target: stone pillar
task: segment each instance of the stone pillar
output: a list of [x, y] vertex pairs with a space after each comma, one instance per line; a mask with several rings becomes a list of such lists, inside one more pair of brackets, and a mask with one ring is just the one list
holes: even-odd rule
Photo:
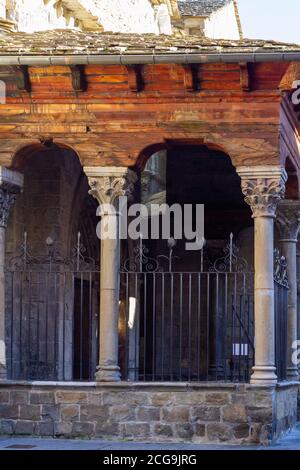
[[96, 198], [100, 205], [99, 212], [102, 227], [110, 227], [110, 236], [101, 239], [101, 267], [100, 300], [100, 325], [99, 364], [97, 368], [96, 377], [97, 381], [105, 382], [120, 381], [120, 369], [118, 363], [118, 331], [119, 309], [119, 277], [120, 265], [118, 205], [120, 196], [130, 196], [133, 190], [136, 179], [135, 173], [127, 168], [123, 167], [85, 167], [84, 170], [88, 178], [91, 190], [88, 192]]
[[241, 185], [245, 200], [251, 207], [253, 214], [255, 229], [254, 249], [255, 253], [254, 265], [255, 271], [255, 363], [250, 383], [271, 385], [277, 382], [275, 363], [275, 329], [274, 306], [274, 222], [277, 205], [284, 195], [287, 176], [285, 170], [279, 166], [255, 166], [251, 167], [238, 167], [237, 171], [241, 178]]
[[285, 257], [287, 262], [287, 272], [289, 284], [288, 299], [287, 355], [287, 378], [290, 380], [298, 380], [298, 366], [292, 362], [292, 355], [294, 351], [293, 346], [294, 342], [297, 341], [297, 253], [297, 241], [300, 228], [300, 201], [294, 200], [282, 200], [278, 207], [277, 222], [280, 235], [280, 241], [282, 248], [282, 253]]
[[16, 199], [16, 197], [23, 185], [23, 176], [19, 173], [12, 171], [0, 166], [0, 379], [6, 379], [7, 375], [6, 357], [5, 334], [5, 233], [11, 208]]
[[[296, 253], [297, 273], [297, 339], [300, 340], [300, 250], [299, 241], [297, 244]], [[298, 374], [300, 378], [300, 363], [298, 366]]]

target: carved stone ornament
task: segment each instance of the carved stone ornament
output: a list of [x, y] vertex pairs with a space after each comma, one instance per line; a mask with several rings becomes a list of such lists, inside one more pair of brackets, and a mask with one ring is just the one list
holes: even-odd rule
[[93, 174], [87, 170], [86, 171], [88, 178], [90, 189], [89, 193], [98, 200], [99, 204], [107, 204], [115, 206], [117, 204], [119, 197], [124, 196], [130, 198], [134, 190], [134, 185], [137, 179], [136, 174], [131, 170], [127, 169], [121, 173], [120, 168], [116, 174], [105, 172], [97, 174]]
[[300, 201], [294, 200], [284, 200], [279, 203], [276, 222], [280, 233], [280, 237], [282, 241], [286, 240], [297, 242], [299, 232], [300, 228]]
[[4, 188], [0, 188], [0, 227], [5, 228], [7, 227], [8, 220], [10, 213], [12, 207], [16, 199], [17, 195], [17, 194], [10, 191]]
[[287, 180], [287, 174], [283, 168], [279, 166], [258, 166], [254, 167], [240, 167], [236, 169], [241, 179], [241, 188], [244, 195], [246, 203], [251, 207], [253, 213], [253, 217], [275, 217], [277, 205], [284, 196], [285, 190], [285, 184]]

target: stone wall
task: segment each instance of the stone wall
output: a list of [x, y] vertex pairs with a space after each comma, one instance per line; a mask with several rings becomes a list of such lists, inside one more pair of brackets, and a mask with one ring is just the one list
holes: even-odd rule
[[276, 388], [256, 387], [249, 385], [225, 384], [129, 384], [125, 383], [100, 385], [89, 383], [77, 385], [73, 383], [23, 383], [1, 382], [0, 387], [0, 434], [5, 435], [23, 435], [46, 436], [61, 438], [105, 438], [128, 439], [147, 441], [189, 441], [203, 443], [268, 444], [295, 424], [296, 418], [298, 384], [290, 384]]

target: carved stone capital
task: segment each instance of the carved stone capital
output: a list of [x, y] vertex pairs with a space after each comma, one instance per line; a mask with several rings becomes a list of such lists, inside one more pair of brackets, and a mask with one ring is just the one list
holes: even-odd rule
[[270, 217], [275, 218], [277, 206], [284, 196], [285, 190], [285, 184], [287, 180], [287, 175], [285, 169], [279, 166], [255, 166], [253, 167], [241, 167], [237, 168], [237, 172], [241, 178], [241, 188], [244, 195], [246, 203], [251, 207], [254, 218], [259, 217]]
[[23, 185], [23, 175], [17, 172], [9, 170], [3, 167], [0, 167], [0, 227], [6, 229], [11, 209], [16, 199], [18, 193], [20, 192]]
[[88, 178], [90, 188], [89, 194], [90, 194], [97, 199], [100, 205], [111, 205], [116, 207], [118, 200], [121, 196], [126, 196], [130, 198], [134, 190], [134, 185], [137, 179], [136, 173], [126, 167], [84, 167], [84, 171]]
[[294, 200], [282, 200], [278, 206], [276, 222], [279, 229], [280, 237], [281, 241], [292, 241], [296, 243], [297, 241], [300, 228], [300, 201]]

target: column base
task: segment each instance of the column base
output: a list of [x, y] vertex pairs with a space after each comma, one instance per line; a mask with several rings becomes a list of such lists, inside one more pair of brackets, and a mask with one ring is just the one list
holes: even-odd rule
[[298, 381], [299, 379], [299, 372], [297, 366], [287, 367], [287, 379], [291, 381]]
[[118, 382], [121, 380], [120, 369], [118, 366], [102, 366], [102, 365], [97, 367], [97, 371], [95, 375], [95, 380], [98, 382]]
[[276, 373], [276, 368], [273, 366], [254, 366], [252, 370], [253, 370], [253, 374], [252, 374], [250, 382], [251, 384], [260, 385], [275, 385], [278, 381], [278, 379]]

